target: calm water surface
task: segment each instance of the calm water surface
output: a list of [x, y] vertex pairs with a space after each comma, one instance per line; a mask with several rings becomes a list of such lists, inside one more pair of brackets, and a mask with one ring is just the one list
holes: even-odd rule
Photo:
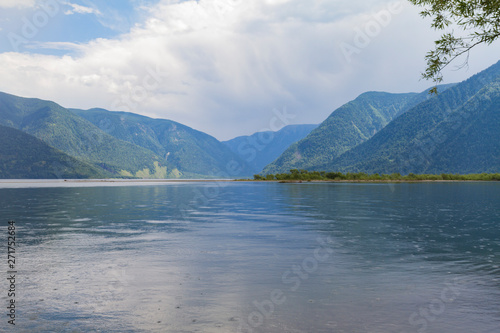
[[[16, 332], [382, 332], [500, 332], [500, 183], [342, 184], [206, 183], [176, 183], [102, 187], [0, 188], [0, 217], [4, 222], [2, 242], [6, 242], [8, 219], [16, 219], [17, 230]], [[7, 282], [3, 279], [0, 300], [7, 305]], [[7, 328], [6, 306], [1, 318], [0, 330]], [[3, 275], [8, 269], [3, 261]]]

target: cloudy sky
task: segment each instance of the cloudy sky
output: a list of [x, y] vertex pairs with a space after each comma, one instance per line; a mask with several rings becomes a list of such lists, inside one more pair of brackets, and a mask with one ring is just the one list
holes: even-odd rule
[[[171, 119], [208, 133], [223, 140], [276, 126], [276, 113], [287, 113], [286, 123], [320, 123], [336, 108], [366, 91], [421, 92], [432, 84], [419, 79], [425, 65], [424, 56], [438, 36], [418, 14], [419, 10], [406, 1], [366, 0], [127, 0], [0, 0], [0, 91], [22, 96], [52, 100], [66, 107], [87, 109], [93, 107], [134, 112], [157, 118]], [[500, 60], [500, 46], [498, 43], [472, 51], [467, 69], [446, 71], [444, 79], [448, 82], [461, 81]]]

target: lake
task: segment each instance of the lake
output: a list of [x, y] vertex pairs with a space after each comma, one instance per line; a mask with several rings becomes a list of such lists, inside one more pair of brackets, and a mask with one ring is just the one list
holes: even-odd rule
[[1, 329], [8, 328], [7, 263], [7, 222], [15, 219], [16, 235], [15, 332], [395, 332], [500, 332], [500, 183], [409, 183], [395, 184], [313, 183], [291, 184], [246, 182], [140, 183], [21, 183], [0, 185], [0, 213], [3, 248], [1, 295], [3, 306]]

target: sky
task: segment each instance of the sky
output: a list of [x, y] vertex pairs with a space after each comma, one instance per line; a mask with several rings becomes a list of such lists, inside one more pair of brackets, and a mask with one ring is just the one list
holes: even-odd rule
[[[419, 17], [419, 9], [405, 0], [197, 0], [0, 0], [0, 91], [20, 96], [51, 100], [67, 108], [87, 109], [97, 107], [115, 111], [125, 111], [176, 121], [224, 140], [293, 124], [317, 124], [325, 120], [332, 111], [367, 91], [420, 92], [432, 86], [432, 82], [421, 80], [421, 73], [425, 68], [425, 55], [440, 34], [430, 28], [430, 20]], [[472, 50], [467, 68], [458, 69], [459, 60], [445, 72], [445, 83], [459, 82], [488, 67], [500, 60], [500, 42]]]

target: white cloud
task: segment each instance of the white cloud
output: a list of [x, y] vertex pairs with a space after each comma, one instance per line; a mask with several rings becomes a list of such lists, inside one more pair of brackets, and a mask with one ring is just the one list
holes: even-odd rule
[[[73, 50], [72, 56], [62, 57], [32, 54], [0, 53], [0, 91], [53, 100], [67, 107], [118, 109], [175, 120], [223, 139], [264, 129], [274, 116], [273, 109], [285, 109], [296, 116], [294, 123], [320, 123], [336, 108], [367, 90], [404, 91], [420, 91], [430, 86], [430, 82], [418, 82], [424, 66], [423, 56], [432, 45], [432, 33], [413, 6], [405, 5], [402, 11], [381, 22], [379, 31], [369, 24], [376, 22], [374, 14], [387, 11], [388, 2], [381, 0], [368, 0], [362, 4], [335, 0], [221, 0], [177, 1], [164, 0], [150, 9], [148, 19], [117, 39], [96, 39], [87, 44], [53, 43], [42, 46]], [[496, 52], [490, 48], [488, 52], [478, 52], [479, 59], [468, 73], [451, 73], [449, 79], [462, 79], [494, 62]], [[348, 62], [339, 46], [343, 43], [354, 45], [358, 50]], [[367, 43], [355, 43], [358, 33], [370, 28]]]
[[65, 10], [65, 15], [71, 15], [76, 13], [81, 14], [94, 14], [99, 15], [101, 14], [99, 10], [94, 8], [82, 6], [77, 4], [68, 3], [66, 4], [70, 6], [73, 8], [66, 11]]
[[36, 0], [0, 0], [0, 8], [15, 8], [15, 7], [19, 8], [34, 7], [36, 2]]
[[62, 50], [79, 51], [83, 49], [81, 45], [79, 44], [74, 43], [70, 42], [32, 42], [34, 43], [26, 44], [26, 48], [37, 49], [41, 49]]

